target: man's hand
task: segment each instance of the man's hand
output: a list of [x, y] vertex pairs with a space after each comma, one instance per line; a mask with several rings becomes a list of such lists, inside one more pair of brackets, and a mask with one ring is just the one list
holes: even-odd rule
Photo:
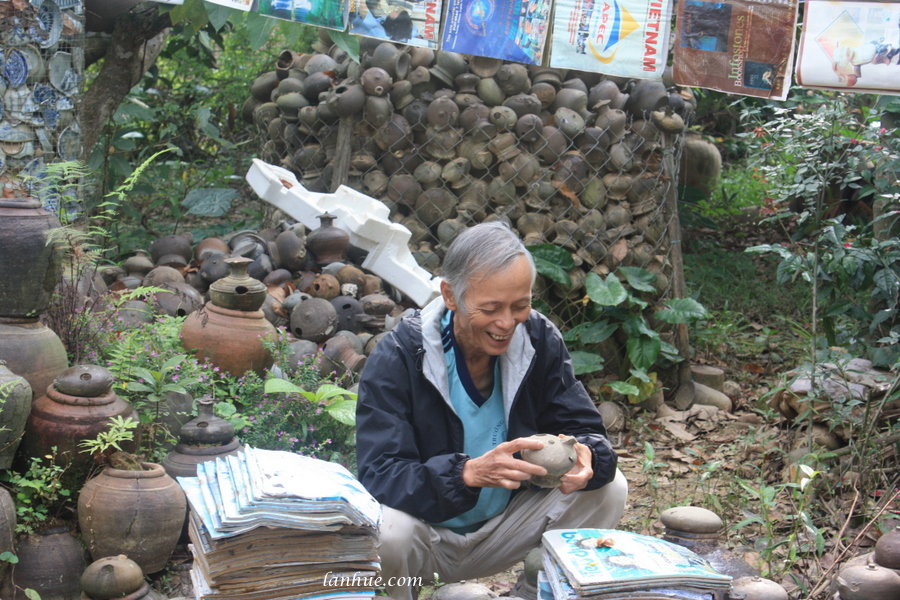
[[[532, 449], [537, 450], [543, 448], [543, 442], [521, 438], [502, 443], [478, 458], [472, 458], [464, 464], [462, 473], [463, 481], [470, 487], [481, 487], [515, 489], [519, 488], [522, 481], [528, 480], [533, 475], [542, 476], [547, 474], [544, 468], [513, 457], [513, 454], [524, 449]], [[588, 449], [588, 465], [590, 465], [590, 453]], [[573, 470], [578, 468], [577, 463]], [[582, 486], [586, 484], [586, 479]]]
[[575, 447], [577, 458], [575, 466], [566, 474], [562, 476], [559, 490], [565, 495], [584, 488], [593, 475], [592, 462], [592, 454], [590, 448], [583, 444], [576, 442]]

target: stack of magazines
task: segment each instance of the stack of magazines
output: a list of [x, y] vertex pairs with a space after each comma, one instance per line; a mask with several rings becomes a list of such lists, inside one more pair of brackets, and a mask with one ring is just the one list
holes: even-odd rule
[[195, 559], [191, 574], [196, 600], [280, 600], [304, 598], [346, 600], [373, 598], [380, 567], [376, 550], [377, 534], [381, 516], [380, 505], [345, 468], [339, 465], [286, 452], [247, 448], [240, 453], [198, 465], [197, 478], [179, 477], [178, 481], [186, 494], [190, 505], [189, 530], [191, 549]]
[[573, 600], [584, 598], [595, 600], [715, 600], [731, 587], [731, 577], [719, 573], [703, 558], [684, 547], [656, 538], [623, 531], [596, 529], [548, 530], [542, 539], [544, 572], [553, 600]]

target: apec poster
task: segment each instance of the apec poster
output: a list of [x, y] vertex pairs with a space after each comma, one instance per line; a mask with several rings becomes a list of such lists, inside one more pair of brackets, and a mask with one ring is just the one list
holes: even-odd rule
[[344, 30], [347, 23], [349, 7], [343, 0], [258, 0], [258, 11], [261, 15], [333, 29]]
[[445, 21], [445, 30], [442, 41], [442, 49], [461, 53], [494, 58], [529, 64], [542, 64], [551, 8], [551, 0], [449, 0]]
[[673, 62], [674, 81], [679, 85], [708, 88], [730, 93], [784, 101], [790, 88], [798, 7], [798, 0], [736, 0], [721, 2], [709, 2], [701, 0], [684, 0], [678, 4]]
[[667, 63], [669, 33], [672, 11], [670, 0], [556, 0], [550, 63], [551, 67], [576, 69], [618, 76], [660, 80]]
[[894, 3], [866, 2], [830, 2], [817, 0], [806, 2], [804, 24], [796, 70], [797, 83], [803, 86], [849, 91], [900, 94], [900, 22], [900, 6]]
[[440, 26], [442, 6], [441, 0], [350, 0], [349, 33], [412, 45], [429, 47], [436, 50], [440, 41]]

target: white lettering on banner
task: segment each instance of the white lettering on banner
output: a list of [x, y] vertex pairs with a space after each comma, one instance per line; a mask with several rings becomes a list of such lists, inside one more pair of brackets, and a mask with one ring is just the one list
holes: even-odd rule
[[337, 574], [330, 571], [325, 574], [323, 581], [324, 587], [368, 587], [372, 588], [384, 586], [391, 587], [401, 587], [405, 586], [420, 587], [424, 585], [422, 577], [391, 577], [385, 580], [380, 576], [366, 575], [356, 572], [351, 575], [345, 573]]

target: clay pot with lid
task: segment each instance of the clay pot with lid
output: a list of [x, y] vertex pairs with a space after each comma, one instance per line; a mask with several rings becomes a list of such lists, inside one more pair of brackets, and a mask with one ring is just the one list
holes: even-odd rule
[[896, 570], [900, 570], [900, 527], [897, 527], [885, 534], [875, 543], [874, 556], [875, 562], [881, 566]]
[[9, 469], [12, 464], [13, 458], [21, 440], [32, 405], [32, 392], [31, 387], [27, 380], [9, 370], [5, 361], [0, 360], [0, 469]]
[[663, 535], [664, 540], [686, 547], [706, 559], [719, 572], [736, 578], [759, 576], [758, 572], [737, 555], [720, 546], [719, 542], [724, 525], [720, 517], [711, 511], [700, 507], [688, 506], [680, 506], [667, 509], [659, 517], [665, 527]]
[[94, 562], [85, 569], [81, 577], [81, 588], [85, 596], [91, 600], [112, 600], [116, 598], [124, 598], [140, 592], [147, 584], [143, 578], [143, 573], [139, 565], [124, 554], [103, 558]]
[[728, 592], [726, 596], [728, 600], [788, 600], [789, 596], [784, 588], [774, 581], [757, 576], [746, 576], [735, 579], [732, 583], [732, 589]]
[[327, 300], [320, 298], [312, 298], [303, 302], [292, 311], [290, 324], [291, 332], [296, 338], [307, 340], [317, 343], [321, 343], [327, 340], [337, 329], [338, 316], [334, 306]]
[[186, 265], [192, 258], [193, 252], [191, 239], [184, 235], [168, 235], [153, 241], [150, 246], [150, 255], [153, 262], [157, 265], [169, 264], [171, 262], [178, 262], [182, 266]]
[[548, 473], [544, 476], [532, 476], [529, 481], [536, 486], [547, 488], [554, 488], [560, 486], [560, 478], [571, 470], [576, 465], [577, 455], [575, 449], [576, 439], [571, 436], [558, 437], [551, 434], [536, 434], [525, 439], [543, 442], [543, 448], [538, 450], [526, 449], [521, 451], [522, 459], [545, 468]]
[[80, 529], [91, 556], [96, 559], [125, 553], [148, 574], [162, 570], [174, 550], [180, 535], [187, 505], [185, 496], [179, 485], [167, 474], [160, 464], [142, 463], [143, 470], [137, 471], [109, 468], [85, 484], [78, 497], [78, 514]]
[[181, 476], [188, 477], [196, 477], [198, 464], [220, 457], [236, 454], [243, 448], [235, 436], [234, 427], [230, 422], [215, 415], [214, 411], [215, 401], [208, 397], [197, 400], [198, 414], [195, 418], [182, 425], [179, 434], [179, 442], [172, 451], [162, 460], [162, 465], [168, 475], [173, 478]]
[[306, 243], [309, 250], [315, 256], [317, 265], [322, 266], [342, 260], [344, 253], [349, 245], [349, 234], [342, 229], [333, 225], [336, 216], [325, 213], [317, 217], [321, 223], [320, 227], [311, 232], [307, 238]]
[[0, 317], [15, 318], [37, 317], [46, 310], [60, 274], [61, 264], [61, 250], [54, 244], [48, 244], [50, 231], [61, 226], [55, 216], [41, 207], [40, 201], [28, 198], [0, 198], [0, 288]]
[[230, 268], [230, 274], [223, 278], [219, 279], [210, 285], [209, 291], [210, 301], [218, 307], [232, 310], [255, 311], [259, 309], [265, 301], [267, 290], [265, 285], [260, 281], [249, 276], [247, 271], [253, 260], [249, 258], [240, 256], [224, 259], [224, 261]]
[[[76, 480], [82, 478], [93, 465], [93, 457], [89, 454], [81, 452], [78, 444], [84, 440], [96, 438], [99, 433], [107, 430], [113, 416], [138, 421], [138, 414], [132, 405], [106, 386], [106, 382], [112, 380], [112, 375], [102, 367], [93, 366], [90, 372], [81, 366], [76, 366], [59, 375], [65, 389], [71, 391], [83, 390], [91, 395], [68, 394], [61, 392], [55, 383], [47, 387], [44, 394], [34, 401], [21, 443], [21, 451], [27, 456], [45, 456], [54, 453], [52, 449], [56, 446], [56, 455], [60, 461], [72, 461], [66, 475]], [[132, 441], [124, 441], [120, 443], [124, 451], [134, 452], [140, 442], [140, 431], [137, 430]], [[81, 380], [82, 376], [92, 372], [97, 374], [97, 380], [104, 383], [95, 386], [91, 380]]]

